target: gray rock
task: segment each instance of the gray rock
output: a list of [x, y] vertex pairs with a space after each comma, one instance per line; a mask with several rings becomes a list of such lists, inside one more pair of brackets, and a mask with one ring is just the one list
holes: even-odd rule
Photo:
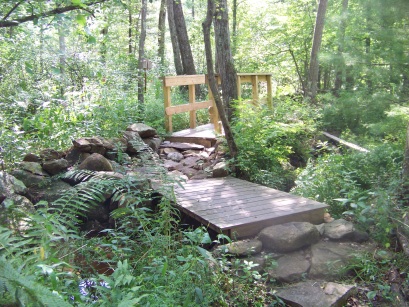
[[186, 157], [182, 162], [184, 166], [197, 169], [197, 170], [201, 169], [201, 168], [200, 161], [202, 165], [203, 163], [203, 162], [199, 156], [189, 156], [187, 157], [184, 155]]
[[320, 239], [320, 235], [316, 227], [310, 223], [304, 222], [292, 222], [289, 223], [278, 225], [268, 227], [262, 230], [259, 235], [259, 238], [262, 242], [265, 249], [276, 252], [291, 252], [310, 245], [316, 243]]
[[97, 153], [93, 153], [81, 163], [78, 167], [80, 169], [95, 171], [113, 171], [112, 165], [111, 164], [108, 159], [107, 159], [103, 156], [102, 155]]
[[339, 307], [344, 306], [348, 298], [356, 293], [356, 288], [352, 285], [345, 285], [329, 282], [330, 283], [308, 281], [307, 282], [303, 282], [281, 289], [277, 290], [277, 296], [281, 298], [283, 301], [291, 306], [312, 307]]
[[81, 163], [89, 154], [87, 153], [83, 153], [80, 149], [75, 147], [76, 146], [72, 146], [67, 152], [65, 158], [68, 162], [69, 166], [73, 166], [73, 165]]
[[[107, 150], [104, 145], [104, 142], [98, 137], [92, 137], [88, 138], [81, 138], [73, 141], [74, 146], [81, 150], [83, 152], [93, 153], [97, 153], [103, 155], [105, 154]], [[107, 143], [106, 145], [108, 146], [113, 145]]]
[[7, 173], [8, 172], [0, 171], [0, 204], [5, 198], [10, 197], [15, 194], [25, 194], [27, 190], [27, 189], [24, 183], [12, 175]]
[[37, 203], [41, 200], [51, 203], [60, 198], [61, 196], [72, 188], [71, 185], [61, 180], [46, 180], [41, 184], [34, 187], [30, 187], [27, 194], [29, 198], [33, 203]]
[[212, 175], [214, 179], [215, 178], [225, 177], [229, 175], [228, 166], [229, 165], [225, 162], [219, 162], [213, 167], [213, 171]]
[[25, 155], [23, 159], [24, 162], [35, 162], [39, 163], [41, 162], [41, 158], [37, 155], [32, 153], [29, 153]]
[[161, 148], [172, 148], [177, 149], [182, 151], [191, 150], [203, 150], [205, 147], [202, 145], [195, 144], [191, 143], [187, 143], [171, 142], [165, 143], [165, 142], [161, 144]]
[[62, 158], [64, 154], [61, 152], [57, 151], [53, 149], [45, 149], [40, 152], [40, 157], [41, 161], [49, 161], [58, 159]]
[[37, 186], [43, 184], [49, 177], [49, 175], [46, 176], [36, 175], [30, 172], [24, 170], [18, 169], [11, 171], [12, 175], [24, 183], [24, 185], [28, 188]]
[[308, 258], [303, 251], [298, 251], [286, 255], [281, 257], [277, 260], [277, 267], [276, 267], [267, 271], [270, 277], [281, 282], [291, 283], [295, 282], [300, 281], [306, 277], [309, 269], [310, 269], [310, 262]]
[[145, 144], [147, 144], [153, 151], [157, 153], [159, 152], [159, 148], [161, 143], [161, 139], [159, 138], [144, 138], [143, 140]]
[[163, 165], [167, 170], [171, 171], [176, 170], [176, 168], [179, 164], [180, 163], [170, 160], [164, 160], [164, 164]]
[[49, 175], [43, 170], [41, 165], [40, 163], [32, 162], [24, 162], [24, 161], [20, 163], [20, 169], [31, 173], [35, 175], [43, 176], [45, 177], [49, 177]]
[[[29, 199], [25, 197], [20, 195], [15, 194], [3, 200], [0, 204], [0, 225], [7, 227], [14, 230], [20, 231], [24, 231], [27, 227], [27, 223], [23, 220], [29, 213], [33, 213], [35, 210], [34, 206]], [[8, 210], [13, 207], [19, 210]]]
[[180, 151], [174, 148], [161, 148], [160, 151], [160, 153], [165, 154], [167, 157], [167, 153], [168, 154], [172, 152], [178, 152]]
[[167, 157], [168, 159], [176, 162], [180, 162], [184, 158], [183, 154], [182, 154], [178, 152], [172, 152], [167, 155]]
[[64, 171], [69, 167], [69, 164], [67, 160], [62, 158], [62, 159], [53, 160], [44, 162], [43, 165], [43, 169], [52, 175], [55, 175]]
[[347, 241], [363, 242], [369, 240], [369, 235], [364, 232], [359, 231], [355, 229], [354, 225], [350, 222], [343, 219], [339, 219], [333, 221], [329, 223], [324, 224], [324, 233], [323, 235], [331, 240], [342, 241]]
[[143, 123], [135, 123], [129, 126], [128, 126], [126, 130], [129, 131], [137, 132], [141, 137], [142, 138], [148, 138], [153, 137], [157, 134], [156, 130], [149, 126]]
[[311, 268], [309, 274], [310, 278], [333, 280], [343, 276], [348, 272], [344, 269], [350, 261], [358, 254], [362, 252], [366, 252], [367, 248], [358, 244], [346, 242], [341, 242], [321, 241], [311, 247], [312, 258], [311, 261]]
[[194, 177], [198, 175], [199, 171], [192, 168], [187, 167], [179, 165], [177, 166], [177, 170], [185, 175], [189, 178], [190, 178]]
[[147, 145], [144, 143], [138, 132], [130, 131], [125, 131], [124, 133], [124, 137], [127, 141], [127, 151], [130, 153], [137, 153], [145, 149]]
[[256, 239], [251, 239], [253, 240], [242, 240], [219, 246], [216, 250], [216, 252], [218, 252], [226, 254], [226, 253], [231, 254], [237, 256], [243, 256], [254, 255], [260, 253], [262, 249], [262, 242]]

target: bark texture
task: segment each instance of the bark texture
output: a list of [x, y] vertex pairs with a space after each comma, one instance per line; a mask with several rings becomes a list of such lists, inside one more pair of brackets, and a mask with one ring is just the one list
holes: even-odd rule
[[311, 52], [309, 70], [308, 83], [307, 92], [305, 96], [309, 97], [313, 101], [314, 101], [317, 93], [318, 85], [319, 66], [318, 57], [321, 45], [324, 26], [325, 21], [325, 17], [327, 6], [328, 0], [320, 0], [317, 13], [315, 26], [314, 30], [313, 41]]
[[227, 0], [219, 0], [217, 3], [214, 21], [216, 50], [218, 73], [221, 79], [222, 93], [223, 102], [226, 109], [229, 122], [232, 120], [233, 114], [232, 101], [237, 99], [237, 76], [231, 51], [229, 26]]
[[163, 70], [165, 63], [165, 44], [166, 18], [166, 0], [161, 0], [161, 1], [158, 24], [158, 56], [160, 60], [161, 67]]
[[182, 75], [183, 73], [183, 68], [181, 60], [180, 50], [179, 45], [177, 33], [176, 26], [174, 18], [173, 3], [174, 0], [167, 0], [168, 22], [170, 35], [171, 39], [173, 54], [174, 63], [177, 76], [178, 75]]
[[230, 125], [218, 89], [215, 76], [212, 52], [210, 35], [213, 18], [215, 14], [215, 5], [214, 0], [207, 0], [208, 6], [206, 18], [202, 24], [204, 39], [206, 58], [207, 69], [209, 85], [213, 95], [225, 133], [226, 140], [229, 148], [230, 153], [233, 158], [237, 156], [238, 151]]
[[144, 99], [144, 75], [143, 62], [145, 54], [146, 29], [147, 4], [147, 0], [142, 0], [141, 15], [140, 22], [141, 20], [140, 31], [139, 41], [138, 48], [138, 98], [139, 106], [143, 109]]
[[189, 40], [183, 11], [182, 4], [181, 0], [174, 0], [173, 3], [174, 23], [175, 21], [178, 42], [179, 46], [183, 69], [183, 74], [191, 75], [195, 75], [196, 73], [193, 57]]

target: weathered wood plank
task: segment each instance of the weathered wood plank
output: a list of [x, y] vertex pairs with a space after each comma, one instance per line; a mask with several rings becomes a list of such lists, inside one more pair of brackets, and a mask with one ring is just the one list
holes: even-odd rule
[[[204, 101], [202, 102], [192, 102], [192, 103], [166, 107], [165, 110], [166, 115], [171, 115], [190, 111], [190, 112], [208, 108], [212, 106], [213, 102], [211, 101]], [[191, 128], [189, 129], [194, 129], [192, 128]]]
[[240, 237], [245, 237], [255, 234], [260, 230], [260, 226], [265, 227], [285, 221], [305, 219], [305, 221], [322, 222], [324, 213], [327, 205], [311, 200], [293, 195], [232, 177], [191, 181], [185, 184], [183, 189], [179, 187], [175, 187], [175, 193], [181, 210], [192, 217], [216, 231], [220, 231], [231, 234], [235, 232], [239, 233]]
[[350, 148], [361, 152], [367, 153], [370, 151], [357, 145], [346, 141], [339, 138], [333, 135], [326, 132], [322, 132], [322, 134], [331, 139], [345, 146]]
[[193, 85], [198, 84], [205, 84], [205, 75], [182, 75], [178, 76], [168, 76], [164, 77], [164, 86], [168, 87], [175, 86]]

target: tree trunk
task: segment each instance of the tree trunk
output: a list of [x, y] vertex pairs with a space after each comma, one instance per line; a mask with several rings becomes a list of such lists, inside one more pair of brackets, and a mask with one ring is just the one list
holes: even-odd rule
[[185, 20], [183, 12], [182, 4], [181, 0], [173, 0], [173, 5], [174, 21], [176, 26], [176, 30], [179, 46], [183, 69], [183, 74], [191, 75], [195, 75], [196, 73], [193, 57], [189, 40], [187, 32]]
[[206, 59], [208, 77], [209, 85], [213, 95], [219, 114], [222, 123], [230, 153], [233, 158], [237, 157], [238, 151], [236, 143], [235, 144], [233, 133], [230, 126], [217, 86], [213, 64], [212, 52], [210, 36], [212, 21], [215, 14], [215, 5], [214, 0], [208, 0], [208, 6], [206, 18], [202, 25], [203, 29]]
[[221, 80], [223, 102], [226, 109], [229, 122], [232, 120], [233, 114], [232, 101], [237, 99], [237, 75], [235, 68], [230, 46], [230, 37], [228, 17], [228, 13], [227, 0], [220, 0], [217, 2], [214, 26], [215, 30], [215, 40], [218, 69], [218, 73]]
[[233, 11], [232, 30], [232, 54], [233, 56], [236, 54], [237, 50], [237, 6], [238, 8], [237, 0], [233, 0]]
[[173, 52], [174, 63], [177, 76], [178, 75], [182, 75], [183, 73], [183, 68], [181, 60], [180, 50], [179, 46], [177, 33], [176, 26], [174, 18], [173, 3], [174, 0], [167, 0], [167, 4], [168, 20], [170, 34]]
[[305, 96], [309, 97], [314, 103], [317, 92], [317, 86], [319, 66], [318, 57], [321, 45], [324, 26], [325, 21], [325, 17], [327, 6], [328, 0], [320, 0], [317, 13], [315, 26], [314, 31], [313, 41], [310, 59], [307, 92]]
[[345, 73], [345, 62], [343, 56], [344, 47], [345, 43], [345, 34], [347, 25], [347, 21], [348, 9], [349, 0], [343, 0], [342, 4], [341, 19], [339, 27], [338, 38], [338, 58], [336, 66], [336, 73], [334, 85], [334, 89], [335, 93], [338, 93], [342, 86], [342, 80]]
[[128, 55], [132, 55], [133, 50], [132, 45], [133, 34], [132, 33], [132, 22], [133, 24], [132, 11], [131, 5], [132, 4], [128, 3]]
[[409, 203], [409, 125], [408, 123], [407, 130], [406, 143], [404, 151], [404, 157], [402, 167], [402, 179], [400, 196], [403, 201], [404, 205], [408, 205]]
[[158, 34], [159, 32], [158, 39], [158, 56], [160, 60], [161, 70], [162, 74], [164, 74], [165, 58], [165, 42], [166, 22], [165, 24], [166, 16], [166, 0], [161, 0], [160, 11], [159, 15], [158, 28]]
[[143, 62], [145, 54], [146, 27], [147, 5], [147, 0], [142, 0], [141, 15], [141, 19], [140, 32], [138, 48], [138, 100], [140, 108], [143, 112], [144, 106], [144, 90], [145, 90]]
[[66, 39], [64, 26], [63, 21], [64, 20], [60, 19], [58, 21], [58, 26], [59, 48], [59, 57], [60, 79], [60, 94], [62, 98], [64, 95], [65, 90], [66, 86], [65, 77], [66, 55]]

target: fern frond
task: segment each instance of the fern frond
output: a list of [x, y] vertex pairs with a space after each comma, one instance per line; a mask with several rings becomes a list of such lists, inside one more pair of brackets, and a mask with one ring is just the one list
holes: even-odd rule
[[3, 284], [3, 287], [6, 288], [8, 293], [14, 298], [15, 302], [19, 302], [23, 306], [33, 305], [48, 306], [71, 306], [71, 305], [55, 294], [46, 288], [20, 273], [2, 256], [0, 259], [0, 280]]

